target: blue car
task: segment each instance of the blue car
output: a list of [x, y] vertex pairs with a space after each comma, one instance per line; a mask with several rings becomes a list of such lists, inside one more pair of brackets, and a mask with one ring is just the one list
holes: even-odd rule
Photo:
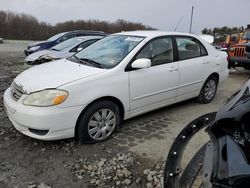
[[77, 30], [75, 31], [63, 32], [53, 36], [45, 41], [38, 42], [28, 45], [27, 49], [24, 50], [25, 55], [27, 56], [35, 52], [42, 50], [48, 49], [62, 42], [74, 37], [83, 36], [105, 36], [107, 35], [103, 32], [97, 31]]

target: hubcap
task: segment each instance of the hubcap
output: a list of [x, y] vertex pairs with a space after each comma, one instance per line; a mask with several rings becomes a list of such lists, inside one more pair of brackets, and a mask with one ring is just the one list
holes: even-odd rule
[[94, 113], [94, 114], [90, 119], [88, 125], [88, 133], [91, 138], [95, 140], [102, 140], [108, 137], [114, 131], [116, 124], [116, 118], [115, 114], [112, 110], [108, 109], [102, 109]]
[[207, 100], [211, 100], [214, 96], [216, 91], [216, 82], [213, 80], [209, 80], [206, 85], [205, 88], [205, 97]]

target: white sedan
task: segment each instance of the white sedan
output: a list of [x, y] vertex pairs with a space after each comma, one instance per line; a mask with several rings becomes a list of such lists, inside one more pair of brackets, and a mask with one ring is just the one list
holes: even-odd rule
[[196, 36], [182, 33], [153, 31], [136, 31], [134, 32], [125, 32], [114, 34], [102, 39], [80, 52], [69, 58], [47, 63], [28, 69], [16, 77], [11, 86], [4, 92], [4, 103], [9, 118], [17, 130], [31, 137], [43, 140], [52, 140], [76, 137], [82, 142], [88, 141], [97, 142], [103, 141], [111, 137], [112, 133], [117, 129], [123, 120], [175, 103], [195, 97], [202, 103], [210, 103], [216, 94], [218, 84], [228, 78], [227, 57], [225, 52], [218, 51], [204, 40]]

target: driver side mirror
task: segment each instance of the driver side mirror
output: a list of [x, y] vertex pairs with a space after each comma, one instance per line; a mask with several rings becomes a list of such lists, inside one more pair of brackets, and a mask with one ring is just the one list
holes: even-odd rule
[[136, 69], [140, 69], [147, 68], [151, 67], [151, 60], [150, 59], [142, 58], [143, 59], [138, 59], [133, 62], [131, 66], [132, 68]]

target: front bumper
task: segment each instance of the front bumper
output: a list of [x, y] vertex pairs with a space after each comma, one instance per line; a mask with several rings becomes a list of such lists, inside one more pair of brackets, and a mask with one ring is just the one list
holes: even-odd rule
[[229, 61], [228, 61], [230, 66], [235, 67], [250, 67], [250, 58], [244, 57], [229, 57]]
[[[4, 105], [8, 116], [10, 120], [13, 124], [16, 129], [22, 133], [26, 135], [37, 139], [44, 140], [55, 140], [69, 138], [74, 137], [75, 133], [75, 126], [78, 118], [83, 108], [82, 106], [78, 106], [63, 108], [57, 106], [47, 107], [38, 107], [26, 106], [22, 104], [23, 99], [25, 96], [23, 95], [18, 101], [14, 101], [11, 96], [11, 90], [9, 87], [4, 94]], [[47, 133], [43, 135], [38, 134], [32, 130], [46, 131]]]

